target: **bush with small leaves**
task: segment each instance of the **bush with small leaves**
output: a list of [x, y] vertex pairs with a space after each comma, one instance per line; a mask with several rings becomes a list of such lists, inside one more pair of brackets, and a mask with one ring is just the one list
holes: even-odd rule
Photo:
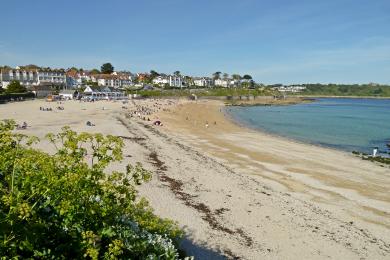
[[115, 172], [109, 173], [105, 171], [109, 163], [122, 160], [123, 141], [119, 137], [85, 133], [77, 133], [65, 126], [60, 133], [47, 135], [48, 140], [56, 147], [54, 154], [49, 154], [32, 147], [39, 139], [14, 132], [15, 121], [5, 120], [0, 123], [0, 258], [38, 258], [71, 259], [85, 258], [96, 259], [178, 259], [177, 243], [183, 233], [172, 220], [162, 219], [153, 214], [152, 210], [145, 199], [139, 198], [136, 187], [151, 178], [150, 173], [139, 164], [126, 166], [126, 172]]

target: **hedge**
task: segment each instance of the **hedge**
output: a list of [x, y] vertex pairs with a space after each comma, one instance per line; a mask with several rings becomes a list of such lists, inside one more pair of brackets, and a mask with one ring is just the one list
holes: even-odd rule
[[35, 94], [32, 92], [29, 92], [25, 93], [14, 93], [0, 94], [0, 101], [10, 101], [11, 99], [15, 99], [19, 98], [28, 99], [35, 98]]

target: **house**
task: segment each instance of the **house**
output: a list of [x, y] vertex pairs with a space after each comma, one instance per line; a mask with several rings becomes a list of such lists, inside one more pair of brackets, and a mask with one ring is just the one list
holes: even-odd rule
[[169, 78], [169, 86], [173, 87], [182, 88], [182, 87], [186, 85], [185, 84], [183, 80], [183, 77], [181, 76], [175, 76], [169, 75], [168, 80]]
[[142, 82], [148, 79], [149, 75], [148, 73], [138, 73], [137, 76], [138, 81], [141, 82]]
[[73, 89], [77, 88], [82, 85], [82, 81], [80, 77], [80, 73], [78, 71], [74, 70], [67, 70], [66, 73], [66, 84], [67, 88], [72, 89]]
[[64, 69], [59, 69], [41, 68], [34, 65], [29, 65], [27, 66], [22, 66], [14, 68], [2, 68], [0, 71], [0, 80], [3, 86], [7, 86], [11, 81], [16, 80], [20, 82], [23, 85], [27, 87], [31, 86], [44, 85], [48, 85], [48, 84], [57, 86], [62, 87], [66, 87], [66, 75]]
[[61, 90], [59, 94], [60, 98], [68, 100], [74, 99], [78, 94], [78, 92], [74, 90]]
[[130, 76], [123, 74], [97, 74], [92, 76], [92, 80], [93, 82], [97, 82], [99, 86], [104, 86], [116, 88], [122, 88], [127, 87], [133, 85], [132, 79], [131, 76]]
[[226, 88], [230, 86], [231, 80], [227, 79], [215, 79], [214, 81], [214, 85], [217, 86], [224, 87]]
[[159, 75], [161, 76], [158, 76], [152, 80], [152, 83], [155, 85], [164, 86], [170, 82], [168, 77], [164, 75]]
[[38, 85], [29, 87], [29, 88], [34, 94], [36, 98], [45, 98], [49, 96], [50, 95], [52, 95], [53, 91], [52, 86], [47, 84], [41, 84], [43, 85]]
[[155, 85], [163, 86], [168, 85], [171, 87], [183, 88], [181, 87], [185, 86], [185, 83], [184, 78], [181, 76], [170, 75], [166, 75], [162, 74], [163, 75], [158, 76], [152, 80], [152, 83]]
[[292, 85], [290, 86], [280, 86], [272, 88], [274, 90], [276, 90], [283, 93], [297, 93], [301, 92], [307, 88], [304, 86], [296, 85]]
[[194, 78], [193, 81], [194, 85], [200, 87], [209, 87], [213, 86], [213, 80], [211, 78], [203, 77], [197, 77], [199, 78]]
[[113, 87], [103, 86], [96, 86], [98, 87], [91, 86], [87, 86], [83, 93], [84, 98], [90, 100], [110, 100], [115, 99], [113, 100], [121, 99], [125, 99], [126, 97], [123, 92]]

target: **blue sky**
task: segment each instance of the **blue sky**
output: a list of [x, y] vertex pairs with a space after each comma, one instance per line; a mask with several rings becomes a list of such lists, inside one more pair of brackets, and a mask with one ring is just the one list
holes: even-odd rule
[[122, 0], [69, 0], [65, 1], [43, 0], [32, 1], [28, 0], [1, 0], [0, 64], [13, 66], [33, 63], [41, 66], [99, 68], [103, 62], [111, 62], [116, 69], [138, 72], [154, 70], [169, 73], [179, 69], [183, 74], [196, 75], [210, 75], [216, 71], [252, 75], [256, 81], [267, 83], [363, 83], [367, 82], [390, 83], [390, 0], [242, 0], [144, 0], [140, 1]]

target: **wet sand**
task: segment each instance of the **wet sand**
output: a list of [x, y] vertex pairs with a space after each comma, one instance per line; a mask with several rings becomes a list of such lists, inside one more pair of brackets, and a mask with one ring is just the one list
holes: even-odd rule
[[[77, 131], [99, 132], [121, 136], [125, 143], [123, 162], [111, 166], [110, 170], [123, 170], [126, 163], [140, 162], [153, 173], [153, 181], [142, 186], [139, 192], [148, 199], [158, 215], [176, 220], [187, 232], [182, 247], [189, 253], [201, 259], [237, 258], [248, 259], [388, 259], [390, 252], [390, 170], [356, 158], [346, 153], [296, 142], [250, 130], [236, 125], [223, 115], [223, 103], [216, 101], [156, 101], [161, 104], [156, 109], [155, 100], [135, 101], [138, 106], [155, 107], [150, 123], [130, 115], [136, 105], [110, 102], [81, 103], [74, 101], [65, 102], [63, 111], [41, 112], [38, 106], [50, 106], [54, 108], [57, 104], [35, 101], [0, 105], [0, 118], [15, 118], [19, 123], [26, 121], [30, 126], [24, 133], [42, 137], [48, 132], [58, 132], [63, 125], [68, 125]], [[163, 122], [163, 126], [155, 126], [151, 123], [158, 118]], [[50, 146], [46, 141], [39, 146], [50, 152]], [[85, 125], [86, 120], [97, 125], [91, 128]]]

